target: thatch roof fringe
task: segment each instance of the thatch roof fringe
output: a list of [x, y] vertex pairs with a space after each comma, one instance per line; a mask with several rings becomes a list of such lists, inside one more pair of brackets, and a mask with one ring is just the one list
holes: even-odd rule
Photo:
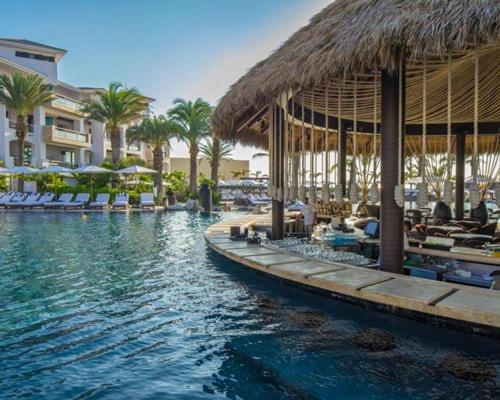
[[241, 115], [260, 108], [285, 91], [317, 86], [350, 75], [380, 69], [396, 70], [403, 50], [408, 61], [415, 62], [425, 53], [445, 59], [449, 52], [469, 52], [473, 49], [500, 40], [500, 2], [496, 0], [337, 0], [311, 19], [309, 24], [295, 33], [277, 50], [266, 59], [258, 63], [233, 85], [228, 92], [220, 101], [214, 115], [214, 125], [216, 132], [226, 135], [235, 128], [235, 124]]

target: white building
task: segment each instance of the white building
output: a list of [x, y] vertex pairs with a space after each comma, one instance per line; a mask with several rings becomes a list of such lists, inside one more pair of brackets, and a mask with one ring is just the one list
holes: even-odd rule
[[[61, 49], [26, 40], [0, 38], [0, 74], [10, 74], [15, 71], [42, 76], [46, 82], [54, 86], [55, 95], [51, 103], [37, 109], [28, 117], [29, 130], [25, 144], [25, 163], [40, 167], [51, 165], [80, 166], [87, 164], [100, 164], [106, 156], [111, 155], [111, 142], [106, 136], [104, 124], [86, 119], [80, 112], [80, 101], [93, 96], [103, 89], [73, 86], [58, 80], [58, 64], [67, 51]], [[13, 167], [17, 153], [17, 139], [15, 134], [16, 114], [0, 103], [0, 158], [7, 167]], [[122, 156], [138, 156], [147, 160], [150, 153], [143, 143], [126, 144], [126, 127], [122, 128]], [[145, 99], [149, 104], [155, 100], [147, 97]]]

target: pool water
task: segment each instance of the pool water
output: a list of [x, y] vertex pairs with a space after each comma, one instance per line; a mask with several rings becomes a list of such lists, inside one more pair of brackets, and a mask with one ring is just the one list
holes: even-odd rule
[[[350, 399], [492, 399], [499, 397], [500, 344], [495, 340], [428, 325], [318, 296], [259, 275], [221, 257], [207, 248], [203, 240], [204, 229], [222, 217], [206, 217], [180, 212], [174, 213], [89, 214], [86, 220], [77, 213], [0, 213], [0, 398], [93, 399]], [[483, 381], [461, 379], [446, 371], [439, 363], [449, 355], [458, 353], [483, 358], [497, 375]], [[377, 329], [389, 337], [395, 347], [384, 351], [370, 351], [353, 338], [367, 329]]]

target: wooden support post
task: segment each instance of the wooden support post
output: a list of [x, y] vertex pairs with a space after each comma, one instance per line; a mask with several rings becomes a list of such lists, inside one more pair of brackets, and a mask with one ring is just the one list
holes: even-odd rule
[[348, 195], [347, 184], [347, 176], [346, 172], [347, 168], [346, 158], [347, 148], [347, 136], [346, 129], [343, 124], [341, 127], [339, 139], [340, 138], [339, 148], [340, 150], [338, 165], [340, 172], [340, 184], [342, 185], [344, 198]]
[[[273, 155], [274, 162], [275, 180], [276, 184], [279, 188], [283, 188], [284, 182], [284, 149], [284, 115], [283, 110], [278, 106], [276, 106], [273, 115], [274, 117], [272, 122], [274, 127], [273, 132], [275, 136], [275, 145], [273, 149], [274, 154]], [[280, 201], [277, 199], [273, 199], [272, 204], [272, 240], [279, 240], [284, 238], [284, 201]]]
[[466, 136], [464, 130], [456, 131], [456, 189], [455, 212], [455, 220], [463, 220], [464, 216], [464, 197], [465, 175], [465, 158]]
[[[404, 245], [403, 236], [404, 210], [395, 203], [394, 196], [394, 187], [399, 184], [400, 158], [398, 154], [399, 144], [399, 121], [400, 117], [399, 112], [399, 80], [403, 79], [398, 72], [392, 73], [382, 70], [381, 83], [381, 96], [382, 102], [381, 107], [381, 184], [382, 188], [381, 197], [381, 226], [380, 235], [381, 239], [380, 258], [381, 270], [402, 274], [403, 268]], [[402, 84], [402, 94], [404, 99], [405, 87]], [[404, 112], [401, 119], [404, 127]], [[404, 129], [401, 135], [404, 139]]]

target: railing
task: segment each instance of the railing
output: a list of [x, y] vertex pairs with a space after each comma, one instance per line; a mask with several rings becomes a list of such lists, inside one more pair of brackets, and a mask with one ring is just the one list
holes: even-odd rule
[[61, 160], [48, 160], [48, 163], [50, 166], [55, 165], [67, 168], [74, 169], [78, 167], [79, 165], [76, 163], [72, 163]]
[[79, 132], [64, 128], [53, 126], [53, 136], [55, 137], [67, 139], [79, 142], [86, 143], [87, 143], [88, 139], [88, 135], [85, 133]]
[[74, 111], [80, 112], [81, 108], [81, 104], [78, 102], [68, 98], [58, 95], [52, 100], [52, 105], [60, 107]]
[[[16, 130], [17, 126], [17, 122], [9, 119], [9, 128], [15, 130]], [[28, 132], [34, 132], [34, 129], [33, 124], [27, 124]]]

